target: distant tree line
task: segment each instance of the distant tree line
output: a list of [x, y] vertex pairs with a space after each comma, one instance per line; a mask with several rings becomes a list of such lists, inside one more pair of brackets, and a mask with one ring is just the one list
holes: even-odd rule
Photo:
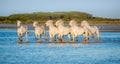
[[38, 21], [40, 23], [44, 23], [48, 20], [51, 19], [55, 21], [61, 18], [62, 19], [66, 22], [64, 23], [68, 23], [70, 20], [74, 19], [79, 23], [83, 20], [87, 20], [91, 23], [95, 24], [99, 24], [100, 22], [100, 24], [105, 23], [109, 24], [111, 22], [109, 21], [114, 22], [120, 23], [120, 19], [114, 19], [104, 18], [98, 17], [94, 17], [90, 14], [82, 12], [72, 11], [74, 12], [39, 12], [29, 13], [17, 14], [13, 14], [9, 16], [0, 16], [0, 23], [3, 24], [15, 24], [16, 22], [16, 20], [21, 20], [22, 22], [23, 23], [28, 24], [29, 23], [33, 23], [33, 21]]

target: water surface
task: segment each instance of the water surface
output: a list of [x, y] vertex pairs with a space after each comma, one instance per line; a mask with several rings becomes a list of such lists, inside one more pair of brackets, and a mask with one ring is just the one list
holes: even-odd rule
[[[44, 36], [42, 36], [42, 41], [39, 43], [38, 44], [36, 38], [35, 40], [34, 31], [32, 30], [28, 30], [30, 31], [29, 38], [29, 43], [25, 43], [25, 37], [23, 37], [23, 44], [18, 44], [17, 31], [14, 29], [0, 29], [0, 64], [57, 64], [55, 63], [62, 64], [96, 64], [120, 64], [120, 32], [101, 32], [101, 41], [98, 42], [96, 37], [94, 40], [90, 38], [90, 42], [89, 43], [85, 43], [82, 36], [80, 36], [78, 37], [79, 41], [74, 43], [70, 42], [63, 42], [65, 43], [56, 42], [48, 43], [48, 41], [44, 40]], [[66, 35], [64, 38], [65, 39], [67, 39]]]

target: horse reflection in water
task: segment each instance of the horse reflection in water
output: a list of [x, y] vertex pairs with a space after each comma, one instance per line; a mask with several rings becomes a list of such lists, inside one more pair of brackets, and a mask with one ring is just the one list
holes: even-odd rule
[[19, 43], [22, 43], [22, 38], [25, 33], [26, 35], [26, 42], [28, 42], [28, 27], [27, 26], [23, 26], [21, 25], [21, 21], [18, 20], [17, 22], [17, 26], [18, 28], [17, 29], [19, 41]]
[[82, 45], [86, 45], [86, 46], [91, 43], [89, 42], [80, 42], [82, 43], [75, 42], [77, 43], [73, 42], [75, 43], [71, 42], [73, 43], [67, 42], [58, 42], [54, 43], [48, 43], [49, 46], [59, 46], [57, 47], [69, 46], [78, 47]]

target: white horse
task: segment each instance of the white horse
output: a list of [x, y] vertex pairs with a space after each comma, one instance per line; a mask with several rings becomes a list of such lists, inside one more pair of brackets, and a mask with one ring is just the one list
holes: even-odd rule
[[86, 28], [80, 27], [78, 26], [76, 21], [75, 20], [71, 20], [69, 23], [70, 27], [71, 25], [71, 29], [72, 39], [74, 43], [74, 41], [77, 36], [83, 35], [86, 42], [87, 40], [88, 42], [88, 32]]
[[[49, 27], [49, 30], [50, 42], [52, 42], [52, 40], [58, 33], [58, 28], [54, 26], [53, 21], [54, 20], [49, 20], [45, 23], [46, 27]], [[55, 40], [56, 42], [56, 39]]]
[[59, 34], [58, 34], [63, 42], [63, 36], [66, 35], [68, 36], [68, 41], [70, 41], [70, 31], [71, 31], [70, 27], [64, 27], [64, 21], [60, 19], [61, 20], [58, 20], [55, 24], [59, 30]]
[[46, 38], [46, 34], [45, 27], [44, 26], [40, 26], [39, 27], [38, 22], [34, 21], [33, 24], [34, 29], [35, 33], [36, 39], [38, 39], [38, 41], [39, 41], [42, 34], [44, 34]]
[[99, 41], [101, 37], [100, 34], [99, 30], [97, 26], [90, 26], [88, 22], [85, 20], [81, 22], [81, 26], [87, 28], [89, 33], [90, 32], [93, 34], [88, 34], [94, 38], [97, 34], [98, 39]]
[[28, 42], [28, 27], [27, 26], [23, 26], [21, 25], [21, 21], [18, 20], [17, 22], [17, 26], [18, 28], [17, 29], [19, 41], [22, 42], [22, 38], [25, 33], [26, 35], [26, 42]]

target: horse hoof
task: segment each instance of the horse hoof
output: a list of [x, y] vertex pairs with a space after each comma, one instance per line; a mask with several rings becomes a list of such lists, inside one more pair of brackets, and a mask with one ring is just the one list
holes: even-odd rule
[[22, 42], [22, 40], [19, 41]]
[[62, 42], [62, 39], [59, 40]]

